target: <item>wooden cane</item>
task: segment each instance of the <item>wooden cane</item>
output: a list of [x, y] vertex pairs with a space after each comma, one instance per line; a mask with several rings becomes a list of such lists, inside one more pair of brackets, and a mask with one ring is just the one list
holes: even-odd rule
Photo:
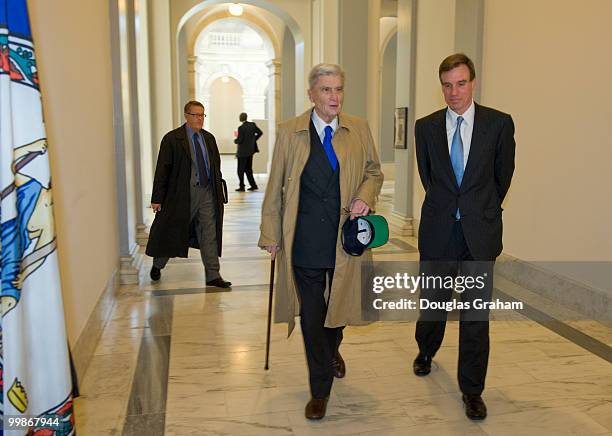
[[267, 370], [269, 369], [269, 354], [270, 344], [271, 326], [272, 310], [273, 294], [273, 290], [275, 270], [275, 259], [271, 259], [271, 264], [270, 276], [269, 299], [268, 309], [267, 330], [266, 352], [265, 359], [265, 365], [264, 369]]

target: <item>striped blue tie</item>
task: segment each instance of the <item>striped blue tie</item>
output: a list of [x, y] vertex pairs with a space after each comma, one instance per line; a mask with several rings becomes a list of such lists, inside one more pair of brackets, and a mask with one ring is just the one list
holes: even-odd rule
[[338, 163], [336, 155], [332, 145], [332, 136], [333, 130], [331, 126], [326, 126], [324, 130], [325, 130], [325, 134], [323, 142], [323, 146], [333, 171], [335, 171]]
[[[464, 172], [464, 155], [463, 144], [461, 136], [460, 131], [461, 124], [464, 118], [460, 116], [457, 118], [456, 129], [452, 139], [451, 150], [450, 154], [451, 160], [452, 165], [457, 182], [458, 186], [461, 186], [463, 176]], [[459, 208], [457, 208], [456, 215], [456, 219], [460, 219], [460, 215]]]

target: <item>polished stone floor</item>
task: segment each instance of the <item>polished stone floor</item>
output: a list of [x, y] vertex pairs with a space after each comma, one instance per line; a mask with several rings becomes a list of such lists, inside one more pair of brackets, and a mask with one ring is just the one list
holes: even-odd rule
[[[416, 378], [410, 366], [415, 355], [414, 322], [379, 322], [363, 327], [347, 327], [341, 350], [347, 365], [347, 378], [335, 381], [326, 419], [312, 423], [303, 418], [304, 407], [308, 399], [307, 372], [299, 325], [288, 340], [286, 325], [273, 325], [269, 372], [264, 370], [269, 268], [269, 257], [256, 247], [263, 191], [236, 193], [235, 161], [224, 156], [224, 173], [231, 193], [225, 219], [222, 276], [235, 284], [230, 292], [204, 287], [204, 272], [197, 253], [170, 262], [159, 283], [152, 284], [148, 277], [151, 260], [145, 259], [138, 286], [123, 286], [89, 367], [80, 384], [82, 396], [76, 400], [77, 429], [80, 435], [335, 435], [346, 434], [403, 435], [612, 435], [612, 365], [601, 355], [609, 357], [610, 331], [597, 324], [600, 355], [539, 323], [516, 314], [491, 323], [491, 356], [484, 398], [489, 408], [489, 418], [476, 424], [465, 418], [456, 382], [458, 324], [450, 321], [443, 346], [436, 358], [430, 377]], [[415, 238], [392, 235], [392, 242], [377, 250], [376, 260], [417, 260]], [[394, 185], [386, 182], [378, 211], [388, 216]]]

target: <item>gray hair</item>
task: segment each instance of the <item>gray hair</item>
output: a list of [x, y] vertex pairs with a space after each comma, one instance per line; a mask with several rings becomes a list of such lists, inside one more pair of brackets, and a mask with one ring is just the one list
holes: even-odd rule
[[308, 77], [309, 89], [313, 89], [317, 82], [321, 76], [327, 76], [332, 75], [339, 76], [344, 84], [345, 74], [340, 65], [328, 63], [321, 63], [314, 66], [311, 70]]

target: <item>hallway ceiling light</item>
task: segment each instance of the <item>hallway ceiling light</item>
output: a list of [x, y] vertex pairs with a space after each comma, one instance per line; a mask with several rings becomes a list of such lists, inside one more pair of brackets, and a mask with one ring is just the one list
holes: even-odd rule
[[241, 16], [243, 13], [243, 6], [238, 3], [231, 3], [228, 8], [229, 9], [229, 13], [234, 16]]

